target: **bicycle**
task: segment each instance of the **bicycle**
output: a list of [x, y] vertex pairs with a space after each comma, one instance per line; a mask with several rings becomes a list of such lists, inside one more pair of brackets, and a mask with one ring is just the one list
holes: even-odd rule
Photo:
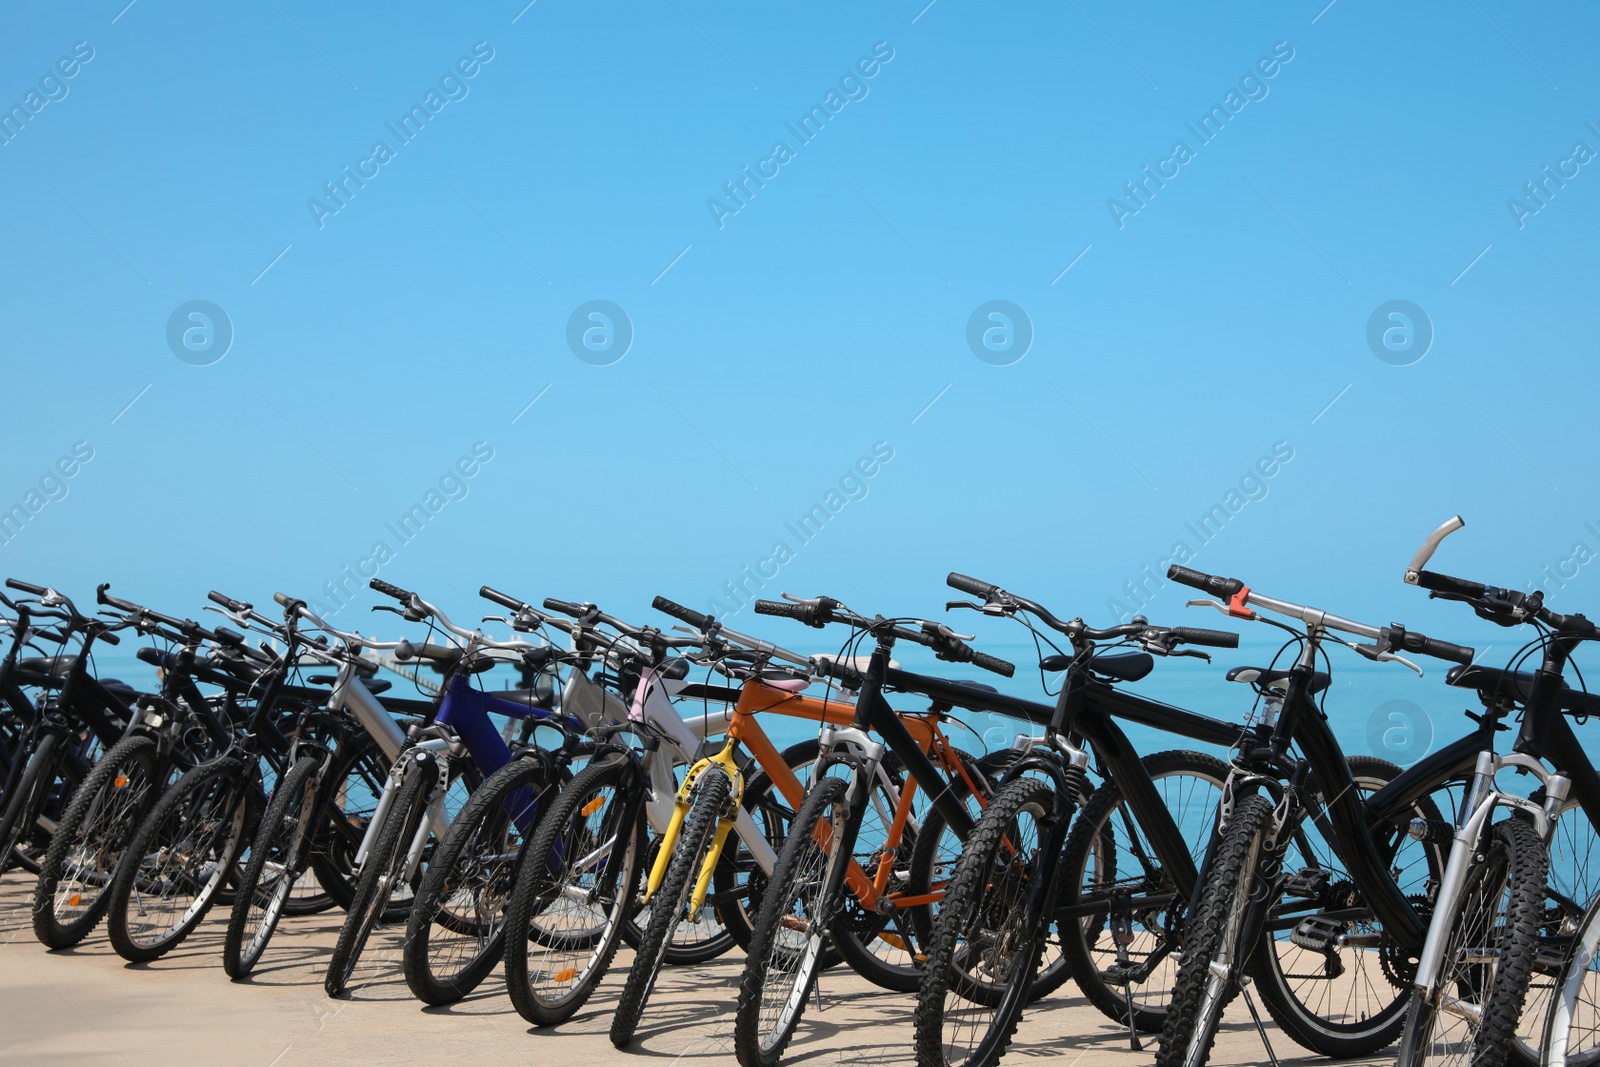
[[[1041, 670], [1066, 672], [1040, 748], [1008, 771], [978, 822], [949, 887], [929, 949], [915, 1017], [918, 1062], [925, 1067], [991, 1067], [1001, 1059], [1020, 1021], [1053, 926], [1073, 977], [1099, 1009], [1129, 1028], [1133, 1050], [1140, 1050], [1136, 1031], [1158, 1029], [1165, 1019], [1169, 961], [1182, 947], [1182, 910], [1196, 888], [1195, 854], [1207, 841], [1227, 766], [1199, 752], [1175, 751], [1140, 757], [1113, 719], [1120, 715], [1212, 743], [1232, 743], [1242, 728], [1113, 690], [1112, 681], [1138, 681], [1153, 669], [1153, 656], [1209, 656], [1177, 646], [1237, 647], [1238, 635], [1221, 631], [1151, 626], [1142, 616], [1120, 626], [1095, 630], [1079, 618], [1064, 622], [1037, 603], [985, 582], [952, 572], [947, 584], [983, 600], [949, 604], [1024, 622], [1037, 641], [1049, 642], [1028, 617], [1069, 638], [1071, 653], [1041, 654]], [[1089, 755], [1085, 745], [1098, 757], [1103, 783], [1090, 794]], [[1132, 645], [1139, 651], [1117, 654], [1116, 647]], [[1097, 960], [1110, 955], [1104, 971]]]
[[[0, 661], [0, 702], [17, 727], [7, 739], [5, 776], [0, 794], [0, 871], [14, 858], [22, 868], [36, 875], [50, 836], [46, 828], [58, 820], [74, 789], [89, 772], [96, 758], [120, 739], [132, 714], [130, 703], [138, 697], [132, 688], [114, 679], [97, 680], [89, 667], [96, 642], [114, 645], [120, 640], [107, 622], [82, 616], [68, 598], [50, 588], [8, 578], [6, 586], [36, 596], [35, 602], [0, 599], [16, 613], [5, 658]], [[31, 643], [35, 637], [53, 642], [60, 650], [37, 658], [21, 658], [24, 647], [45, 652]], [[46, 618], [63, 622], [61, 630], [36, 629], [33, 621]], [[36, 702], [27, 696], [24, 685], [40, 691]], [[79, 642], [75, 655], [65, 650], [75, 636]]]
[[[1455, 826], [1423, 829], [1437, 838], [1450, 833], [1451, 854], [1422, 953], [1399, 1060], [1405, 1065], [1470, 1056], [1473, 1063], [1494, 1066], [1510, 1058], [1531, 1063], [1536, 1049], [1541, 1059], [1572, 1063], [1569, 1028], [1576, 989], [1562, 970], [1585, 971], [1588, 951], [1586, 892], [1551, 870], [1548, 848], [1565, 813], [1582, 811], [1576, 820], [1592, 828], [1600, 814], [1600, 779], [1562, 711], [1584, 716], [1600, 712], [1600, 699], [1568, 688], [1562, 677], [1579, 643], [1600, 638], [1600, 633], [1583, 615], [1558, 615], [1545, 606], [1542, 593], [1525, 594], [1424, 570], [1442, 539], [1465, 525], [1457, 515], [1432, 532], [1405, 572], [1404, 581], [1430, 591], [1430, 597], [1467, 603], [1479, 617], [1503, 626], [1532, 625], [1540, 634], [1501, 672], [1475, 667], [1453, 669], [1449, 683], [1478, 690], [1486, 704], [1523, 709], [1516, 739], [1505, 756], [1486, 750], [1478, 754], [1467, 798]], [[1524, 799], [1496, 788], [1495, 774], [1508, 767], [1537, 778], [1541, 786]], [[1536, 975], [1551, 978], [1549, 1005], [1535, 1003], [1524, 1027], [1528, 993]], [[1539, 652], [1541, 664], [1532, 674], [1516, 671], [1521, 659]], [[1509, 808], [1510, 818], [1491, 824], [1495, 810]], [[1596, 1057], [1592, 1045], [1576, 1062]]]
[[[108, 749], [70, 797], [41, 863], [33, 900], [33, 927], [36, 937], [50, 949], [75, 946], [94, 929], [110, 905], [110, 889], [135, 831], [172, 783], [186, 771], [225, 750], [233, 742], [225, 706], [214, 708], [199, 688], [201, 681], [226, 687], [242, 666], [238, 635], [212, 632], [190, 620], [178, 619], [109, 595], [101, 584], [96, 599], [118, 613], [113, 627], [166, 641], [168, 649], [139, 648], [137, 658], [162, 672], [160, 693], [141, 695], [122, 738]], [[212, 653], [200, 654], [207, 644]]]
[[[1363, 788], [1311, 698], [1328, 685], [1315, 666], [1323, 642], [1334, 640], [1375, 661], [1399, 662], [1421, 674], [1400, 652], [1419, 653], [1459, 664], [1448, 679], [1472, 687], [1504, 676], [1471, 666], [1473, 651], [1395, 625], [1376, 627], [1255, 592], [1243, 583], [1174, 566], [1168, 577], [1219, 598], [1194, 602], [1248, 621], [1266, 621], [1290, 632], [1300, 647], [1293, 669], [1259, 674], [1274, 681], [1279, 698], [1235, 751], [1217, 834], [1207, 852], [1205, 888], [1196, 903], [1157, 1063], [1193, 1065], [1206, 1060], [1224, 1004], [1243, 990], [1246, 1006], [1255, 1011], [1247, 986], [1252, 978], [1274, 1020], [1299, 1043], [1330, 1056], [1369, 1054], [1406, 1032], [1407, 1062], [1443, 1052], [1427, 1037], [1438, 1006], [1470, 1018], [1474, 1009], [1464, 998], [1431, 1002], [1443, 966], [1467, 963], [1483, 978], [1484, 945], [1463, 956], [1446, 942], [1470, 927], [1460, 908], [1467, 878], [1492, 887], [1494, 877], [1511, 879], [1510, 901], [1542, 900], [1545, 871], [1540, 842], [1523, 819], [1505, 820], [1479, 841], [1489, 813], [1500, 804], [1520, 807], [1535, 821], [1555, 819], [1563, 803], [1551, 794], [1530, 802], [1493, 789], [1493, 772], [1514, 765], [1539, 777], [1545, 790], [1565, 795], [1567, 779], [1544, 770], [1535, 751], [1495, 756], [1494, 733], [1510, 702], [1487, 702], [1478, 729], [1386, 781], [1373, 780]], [[1313, 862], [1293, 872], [1295, 834], [1309, 826], [1330, 846], [1329, 865]], [[1431, 798], [1456, 783], [1469, 788], [1452, 834]], [[1493, 1039], [1504, 1018], [1479, 1018], [1471, 1026], [1488, 1023], [1480, 1049], [1491, 1058], [1504, 1054], [1513, 1034]], [[1499, 969], [1514, 982], [1524, 942], [1510, 936], [1491, 949], [1505, 956]], [[1433, 532], [1407, 574], [1418, 573], [1456, 519]], [[1300, 621], [1303, 631], [1260, 616], [1258, 608]], [[1365, 987], [1372, 998], [1352, 1007], [1352, 992]], [[1344, 642], [1334, 630], [1370, 640], [1370, 645]], [[1339, 988], [1332, 984], [1353, 966], [1359, 973]], [[1529, 710], [1541, 721], [1548, 707]], [[1399, 855], [1413, 844], [1422, 854]]]
[[[303, 713], [318, 726], [310, 734], [294, 729], [284, 772], [272, 792], [238, 884], [223, 945], [223, 967], [231, 979], [245, 978], [260, 960], [284, 915], [293, 913], [288, 901], [295, 886], [309, 871], [337, 905], [348, 908], [355, 892], [355, 859], [385, 781], [407, 738], [395, 716], [410, 713], [410, 723], [421, 723], [431, 708], [430, 703], [378, 698], [392, 683], [374, 678], [375, 666], [361, 652], [398, 649], [400, 642], [376, 642], [332, 627], [300, 600], [276, 593], [275, 599], [285, 611], [282, 625], [262, 617], [249, 605], [213, 594], [236, 617], [272, 627], [288, 644], [287, 658], [300, 657], [338, 670], [335, 675], [310, 675], [308, 683], [331, 687], [325, 700], [308, 704]], [[336, 648], [307, 638], [301, 624], [340, 643]], [[404, 908], [385, 913], [388, 920], [403, 917]]]
[[[592, 606], [551, 599], [543, 607], [573, 617], [574, 642], [594, 649], [613, 674], [613, 687], [631, 701], [592, 730], [597, 741], [588, 766], [565, 787], [525, 852], [507, 910], [506, 975], [510, 996], [520, 1015], [539, 1026], [554, 1025], [571, 1017], [586, 1001], [607, 970], [621, 939], [655, 943], [651, 951], [668, 961], [709, 959], [733, 946], [744, 915], [736, 901], [749, 887], [738, 885], [738, 874], [720, 875], [716, 922], [686, 922], [641, 903], [639, 880], [649, 848], [645, 827], [664, 833], [672, 821], [677, 768], [690, 766], [705, 739], [728, 731], [740, 690], [685, 682], [691, 664], [673, 652], [704, 647], [704, 638], [671, 638], [654, 628], [630, 626]], [[753, 776], [735, 813], [735, 832], [756, 865], [771, 865], [770, 835], [781, 832], [782, 815], [769, 801], [776, 787], [764, 773]], [[814, 756], [790, 749], [772, 762], [790, 773]], [[679, 716], [671, 701], [676, 697], [706, 701], [705, 713]], [[635, 736], [643, 752], [618, 738], [622, 734]], [[638, 917], [643, 925], [631, 933], [627, 928]]]
[[[431, 1005], [451, 1004], [472, 992], [503, 957], [507, 906], [522, 856], [539, 819], [572, 774], [572, 766], [592, 753], [583, 731], [603, 719], [606, 694], [584, 674], [596, 655], [592, 643], [581, 639], [582, 628], [484, 585], [480, 595], [512, 611], [512, 617], [484, 620], [506, 622], [519, 633], [539, 633], [549, 627], [573, 635], [573, 648], [565, 652], [552, 646], [523, 656], [524, 691], [495, 693], [495, 700], [527, 698], [536, 705], [551, 706], [554, 692], [532, 687], [539, 673], [569, 668], [559, 704], [563, 718], [542, 717], [538, 710], [525, 718], [508, 763], [492, 774], [472, 794], [428, 866], [408, 921], [403, 958], [407, 983], [418, 998]], [[556, 738], [535, 743], [535, 731], [540, 725], [554, 730]]]
[[[850, 725], [825, 725], [820, 732], [818, 760], [805, 801], [794, 816], [766, 890], [741, 979], [734, 1048], [743, 1067], [776, 1064], [794, 1033], [819, 974], [826, 943], [844, 953], [852, 935], [859, 941], [863, 932], [850, 919], [865, 919], [867, 934], [895, 921], [915, 963], [924, 956], [915, 925], [902, 920], [891, 896], [879, 892], [857, 857], [856, 843], [868, 810], [878, 768], [892, 750], [910, 780], [925, 791], [946, 832], [967, 841], [976, 819], [883, 697], [887, 690], [924, 694], [949, 706], [991, 711], [1030, 721], [1049, 721], [1046, 709], [1000, 695], [990, 687], [913, 674], [890, 664], [890, 655], [897, 640], [926, 646], [940, 661], [966, 663], [1009, 677], [1015, 670], [1011, 663], [975, 650], [946, 625], [925, 620], [859, 616], [831, 597], [786, 602], [757, 600], [756, 613], [788, 617], [817, 628], [839, 621], [852, 627], [852, 642], [874, 640], [874, 648], [864, 672], [842, 659], [816, 658], [812, 663], [857, 695]], [[942, 888], [936, 897], [907, 902], [925, 906], [942, 897]], [[848, 777], [831, 774], [836, 767]]]
[[[213, 591], [209, 599], [242, 625], [260, 623], [287, 642], [281, 656], [251, 648], [237, 632], [217, 627], [218, 649], [211, 658], [216, 665], [229, 655], [229, 672], [213, 676], [223, 687], [228, 735], [217, 740], [220, 750], [192, 767], [163, 795], [134, 833], [110, 889], [106, 928], [113, 948], [129, 962], [152, 962], [180, 946], [203, 920], [228, 883], [238, 884], [242, 856], [256, 832], [266, 801], [265, 777], [281, 781], [299, 742], [330, 746], [335, 728], [327, 719], [313, 720], [316, 727], [307, 737], [306, 712], [317, 709], [311, 692], [288, 686], [300, 639], [292, 629], [274, 630], [271, 620], [256, 618], [248, 606]], [[108, 596], [112, 606], [129, 607]], [[284, 734], [284, 726], [294, 734], [294, 741]]]
[[[451, 822], [466, 801], [460, 800], [449, 811], [449, 797], [458, 783], [468, 796], [489, 776], [510, 762], [510, 749], [488, 717], [491, 711], [520, 721], [530, 716], [558, 722], [554, 713], [529, 702], [496, 698], [472, 688], [471, 675], [494, 665], [486, 654], [496, 649], [522, 656], [547, 657], [548, 647], [519, 641], [497, 641], [454, 624], [440, 609], [408, 591], [374, 578], [370, 587], [400, 602], [401, 608], [383, 607], [413, 622], [430, 621], [464, 643], [460, 647], [401, 641], [394, 652], [399, 660], [425, 660], [448, 676], [431, 722], [411, 728], [407, 745], [395, 762], [355, 859], [360, 872], [353, 900], [326, 971], [323, 988], [331, 998], [342, 995], [372, 931], [381, 920], [391, 893], [400, 885], [416, 882], [430, 852], [443, 842]], [[573, 720], [568, 725], [580, 731], [584, 724]]]

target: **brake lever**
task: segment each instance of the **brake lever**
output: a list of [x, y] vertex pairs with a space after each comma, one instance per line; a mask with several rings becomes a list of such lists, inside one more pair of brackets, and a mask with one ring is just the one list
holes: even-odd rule
[[370, 610], [374, 612], [390, 612], [405, 617], [405, 612], [399, 608], [390, 605], [382, 604], [372, 606]]
[[1232, 618], [1244, 618], [1252, 621], [1258, 617], [1256, 613], [1252, 611], [1247, 615], [1243, 616], [1236, 615], [1225, 605], [1218, 601], [1206, 599], [1187, 600], [1185, 607], [1211, 607]]
[[1166, 655], [1183, 657], [1200, 658], [1209, 663], [1213, 662], [1211, 654], [1197, 650], [1191, 649], [1175, 649], [1166, 653]]
[[1413, 670], [1419, 678], [1425, 676], [1423, 669], [1415, 663], [1392, 652], [1382, 651], [1375, 645], [1359, 645], [1351, 642], [1339, 641], [1344, 645], [1366, 658], [1375, 662], [1397, 662]]

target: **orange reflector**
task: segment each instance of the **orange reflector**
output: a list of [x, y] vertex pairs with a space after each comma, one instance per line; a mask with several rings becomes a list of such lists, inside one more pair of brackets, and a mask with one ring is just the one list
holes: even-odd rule
[[885, 931], [878, 934], [879, 939], [897, 949], [904, 951], [909, 950], [906, 941], [899, 935]]
[[604, 804], [604, 798], [600, 797], [596, 797], [581, 808], [581, 816], [588, 817], [600, 809]]
[[576, 968], [566, 968], [556, 973], [553, 977], [553, 981], [558, 982], [566, 982], [571, 980], [577, 976], [578, 972]]
[[125, 775], [118, 775], [114, 781], [114, 786], [119, 789], [124, 788], [127, 784], [129, 778]]
[[805, 933], [809, 933], [810, 925], [807, 921], [799, 917], [790, 915], [780, 918], [780, 925], [785, 928]]
[[81, 894], [73, 893], [69, 899], [69, 905], [75, 907], [81, 904]]

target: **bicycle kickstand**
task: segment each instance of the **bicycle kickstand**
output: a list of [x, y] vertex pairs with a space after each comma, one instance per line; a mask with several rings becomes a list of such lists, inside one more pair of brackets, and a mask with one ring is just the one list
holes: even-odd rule
[[1117, 960], [1124, 996], [1131, 1052], [1143, 1052], [1142, 1045], [1138, 1037], [1131, 988], [1132, 984], [1131, 963], [1127, 948], [1132, 939], [1131, 925], [1126, 915], [1112, 915], [1112, 935], [1116, 946]]
[[1249, 990], [1250, 978], [1246, 975], [1240, 975], [1238, 980], [1240, 985], [1240, 991], [1261, 1038], [1269, 1061], [1273, 1067], [1280, 1067], [1254, 999]]

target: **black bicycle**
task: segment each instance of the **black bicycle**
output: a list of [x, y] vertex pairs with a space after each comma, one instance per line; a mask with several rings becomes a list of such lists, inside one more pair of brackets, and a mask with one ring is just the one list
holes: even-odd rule
[[[1517, 1048], [1516, 1012], [1489, 1010], [1504, 987], [1524, 983], [1534, 950], [1524, 928], [1543, 908], [1547, 866], [1540, 835], [1560, 817], [1569, 789], [1587, 819], [1600, 810], [1600, 781], [1560, 712], [1563, 704], [1588, 707], [1588, 697], [1561, 686], [1561, 669], [1573, 638], [1540, 641], [1546, 660], [1534, 677], [1472, 666], [1473, 650], [1393, 625], [1377, 627], [1257, 593], [1240, 581], [1173, 567], [1169, 578], [1211, 594], [1222, 602], [1199, 601], [1240, 619], [1270, 622], [1292, 633], [1296, 664], [1288, 670], [1258, 672], [1256, 684], [1275, 697], [1235, 751], [1218, 833], [1206, 856], [1204, 891], [1196, 902], [1158, 1063], [1191, 1067], [1206, 1061], [1224, 1006], [1241, 991], [1253, 1011], [1249, 979], [1279, 1026], [1308, 1048], [1333, 1056], [1369, 1055], [1407, 1031], [1406, 1062], [1471, 1054], [1476, 1062], [1497, 1062]], [[1446, 681], [1478, 691], [1485, 705], [1475, 730], [1399, 773], [1363, 777], [1345, 756], [1313, 697], [1328, 687], [1328, 675], [1315, 669], [1326, 641], [1346, 645], [1370, 660], [1405, 662], [1402, 653], [1419, 653], [1456, 663]], [[1459, 598], [1484, 597], [1484, 588], [1421, 570], [1441, 538], [1460, 525], [1458, 518], [1434, 531], [1412, 563], [1407, 579]], [[1497, 590], [1487, 598], [1529, 609], [1556, 631], [1593, 633], [1582, 616], [1539, 615], [1543, 604]], [[1530, 799], [1495, 790], [1494, 772], [1509, 765], [1534, 774], [1542, 785]], [[1525, 698], [1522, 725], [1511, 753], [1496, 756], [1496, 734], [1520, 698]], [[1487, 816], [1498, 806], [1517, 807], [1519, 816], [1491, 824]], [[1300, 621], [1301, 630], [1262, 617], [1257, 608]], [[1435, 798], [1449, 798], [1457, 818], [1445, 821]], [[1344, 643], [1334, 632], [1349, 633], [1372, 643]]]
[[[1195, 862], [1209, 837], [1227, 766], [1211, 755], [1179, 750], [1140, 757], [1114, 720], [1125, 717], [1213, 744], [1235, 741], [1242, 728], [1114, 690], [1111, 683], [1137, 681], [1152, 671], [1155, 656], [1209, 656], [1180, 646], [1237, 647], [1236, 633], [1151, 625], [1142, 618], [1104, 630], [1090, 627], [1080, 618], [1064, 622], [1036, 603], [985, 582], [952, 572], [948, 584], [983, 599], [981, 604], [952, 603], [1023, 623], [1041, 644], [1050, 641], [1033, 623], [1035, 619], [1068, 639], [1070, 651], [1041, 656], [1041, 672], [1066, 672], [1041, 747], [1011, 769], [981, 817], [953, 877], [931, 942], [916, 1012], [917, 1060], [924, 1067], [987, 1067], [999, 1061], [1019, 1024], [1042, 958], [1053, 939], [1082, 990], [1101, 1010], [1128, 1027], [1135, 1050], [1138, 1030], [1159, 1029], [1182, 941], [1182, 916], [1195, 888]], [[1089, 794], [1089, 750], [1093, 750], [1103, 782]]]

